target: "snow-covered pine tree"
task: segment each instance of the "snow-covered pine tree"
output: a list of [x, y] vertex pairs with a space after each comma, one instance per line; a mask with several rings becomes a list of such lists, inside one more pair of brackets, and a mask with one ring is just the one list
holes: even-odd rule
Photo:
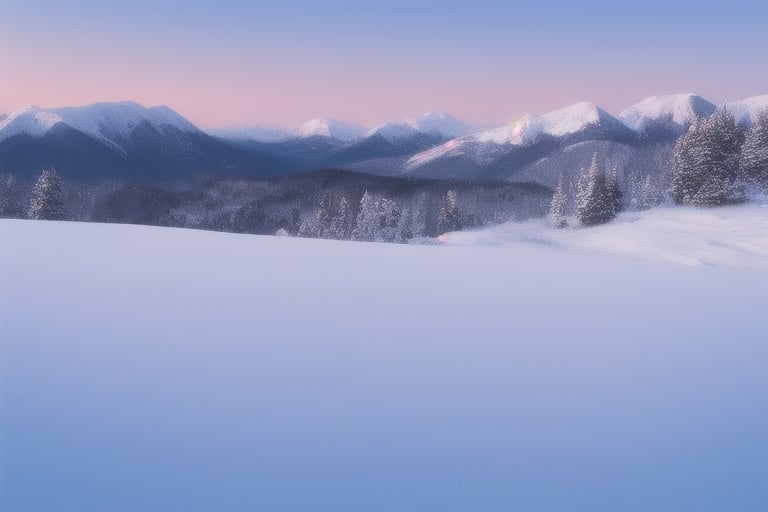
[[410, 239], [414, 238], [414, 214], [411, 209], [406, 207], [402, 212], [399, 228], [398, 242], [407, 244]]
[[449, 190], [445, 196], [438, 215], [437, 234], [441, 235], [448, 232], [461, 230], [462, 226], [457, 199], [457, 193], [453, 190]]
[[673, 156], [674, 168], [671, 190], [672, 199], [679, 204], [686, 204], [691, 202], [693, 197], [704, 181], [705, 170], [699, 164], [703, 156], [707, 159], [712, 159], [713, 155], [703, 155], [701, 151], [712, 151], [713, 147], [705, 142], [706, 119], [697, 118], [691, 125], [686, 133], [681, 136], [676, 143]]
[[744, 137], [743, 131], [737, 124], [733, 115], [725, 109], [719, 109], [707, 119], [700, 119], [693, 123], [688, 132], [679, 139], [674, 151], [674, 163], [675, 171], [672, 182], [671, 196], [679, 204], [691, 204], [699, 206], [716, 206], [736, 202], [742, 197], [737, 185], [740, 150]]
[[590, 190], [592, 185], [595, 181], [596, 177], [599, 172], [599, 167], [596, 152], [592, 158], [590, 166], [586, 169], [582, 168], [576, 181], [576, 189], [575, 194], [576, 198], [575, 205], [577, 214], [586, 207], [586, 203], [591, 192]]
[[29, 219], [42, 220], [59, 220], [64, 218], [64, 206], [62, 198], [61, 185], [60, 179], [54, 169], [49, 169], [43, 171], [37, 181], [33, 188], [33, 193], [28, 214]]
[[[713, 167], [716, 172], [716, 178], [709, 183], [709, 187], [702, 189], [694, 199], [695, 203], [707, 206], [713, 206], [741, 201], [744, 197], [744, 192], [739, 183], [739, 173], [741, 149], [745, 139], [744, 131], [731, 112], [725, 109], [719, 109], [708, 120], [708, 127], [712, 132], [712, 136], [717, 148], [718, 160]], [[707, 188], [714, 189], [708, 193]], [[716, 188], [712, 185], [719, 184]]]
[[750, 130], [746, 136], [742, 149], [740, 164], [740, 171], [742, 178], [748, 186], [759, 188], [764, 193], [768, 193], [768, 108], [759, 112]]
[[15, 218], [23, 215], [23, 208], [20, 201], [20, 188], [14, 176], [9, 175], [5, 177], [0, 177], [0, 218]]
[[318, 209], [315, 215], [313, 233], [312, 237], [323, 238], [329, 238], [330, 233], [329, 232], [333, 215], [332, 210], [332, 194], [330, 190], [326, 190], [321, 195]]
[[426, 192], [422, 192], [415, 200], [412, 204], [412, 212], [411, 217], [413, 221], [412, 232], [413, 230], [413, 238], [416, 238], [426, 236], [427, 232], [428, 214], [428, 203], [430, 196]]
[[551, 226], [559, 229], [567, 226], [567, 197], [564, 188], [563, 178], [562, 174], [559, 178], [557, 187], [553, 195], [549, 213], [549, 221]]
[[614, 165], [606, 176], [606, 194], [609, 208], [610, 208], [613, 214], [612, 218], [618, 215], [623, 209], [623, 196], [618, 179], [618, 170]]
[[643, 184], [641, 174], [635, 171], [627, 175], [626, 179], [628, 191], [627, 208], [632, 211], [640, 210], [640, 197]]
[[330, 222], [330, 226], [327, 232], [327, 238], [338, 239], [348, 239], [349, 215], [349, 203], [344, 195], [340, 200], [337, 208]]
[[641, 210], [646, 210], [657, 206], [660, 202], [660, 194], [650, 175], [647, 175], [640, 186], [638, 196], [636, 209]]
[[291, 235], [297, 235], [299, 234], [302, 223], [300, 210], [298, 206], [292, 208], [290, 225], [288, 230]]
[[376, 223], [375, 198], [366, 190], [361, 199], [360, 204], [359, 211], [355, 221], [355, 226], [352, 233], [352, 239], [362, 241], [374, 241], [376, 233]]
[[398, 228], [401, 214], [400, 208], [397, 202], [391, 199], [385, 198], [381, 198], [377, 203], [377, 212], [379, 220], [379, 231], [376, 240], [387, 242], [394, 242], [398, 240], [399, 234]]
[[606, 175], [600, 171], [596, 156], [595, 155], [588, 170], [579, 177], [579, 190], [577, 204], [577, 214], [581, 223], [586, 226], [591, 226], [608, 222], [616, 216], [615, 193], [609, 190]]

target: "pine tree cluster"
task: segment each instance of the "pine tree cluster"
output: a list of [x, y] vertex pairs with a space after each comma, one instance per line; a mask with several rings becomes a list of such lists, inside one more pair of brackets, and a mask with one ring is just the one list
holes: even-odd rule
[[751, 188], [755, 188], [764, 193], [768, 193], [768, 109], [760, 112], [753, 124], [751, 129], [747, 134], [741, 151], [740, 172], [745, 185]]
[[577, 197], [576, 208], [579, 221], [586, 226], [591, 226], [609, 222], [618, 215], [622, 208], [622, 193], [619, 185], [617, 172], [614, 167], [609, 173], [602, 172], [595, 155], [588, 170], [581, 174], [577, 186]]
[[352, 239], [362, 241], [403, 242], [400, 234], [403, 230], [401, 225], [402, 211], [397, 203], [392, 199], [381, 197], [376, 197], [366, 191], [361, 199], [360, 207], [352, 234]]
[[671, 190], [672, 197], [676, 203], [700, 206], [715, 206], [738, 202], [743, 198], [743, 192], [740, 187], [739, 172], [740, 150], [745, 138], [743, 131], [737, 124], [733, 115], [725, 109], [719, 109], [708, 118], [695, 121], [686, 134], [679, 139], [675, 147], [674, 158], [674, 174]]
[[628, 207], [630, 210], [637, 211], [647, 210], [657, 206], [662, 203], [664, 196], [662, 186], [657, 182], [660, 180], [654, 180], [650, 174], [643, 176], [637, 174], [629, 178], [628, 188], [629, 202]]
[[49, 169], [43, 171], [33, 188], [33, 192], [28, 214], [29, 219], [42, 220], [60, 220], [64, 218], [64, 205], [62, 197], [61, 185], [61, 181], [54, 169]]
[[[362, 196], [356, 211], [344, 195], [335, 200], [329, 189], [319, 194], [318, 205], [314, 213], [296, 227], [300, 219], [295, 209], [294, 226], [287, 232], [304, 237], [354, 240], [363, 241], [405, 243], [417, 236], [424, 236], [428, 230], [425, 208], [426, 196], [410, 205], [402, 205], [397, 201], [387, 197], [378, 196], [366, 191]], [[461, 229], [464, 225], [458, 203], [457, 191], [450, 190], [445, 195], [434, 220], [434, 231], [430, 236]]]
[[551, 226], [560, 229], [567, 226], [567, 198], [564, 187], [562, 174], [559, 178], [557, 186], [553, 196], [548, 217]]
[[16, 179], [12, 174], [5, 177], [0, 177], [0, 218], [12, 218], [23, 217], [25, 213], [23, 206], [19, 198], [20, 194], [20, 188]]
[[446, 194], [439, 212], [437, 234], [441, 235], [448, 232], [462, 230], [462, 224], [459, 211], [456, 191], [450, 189]]

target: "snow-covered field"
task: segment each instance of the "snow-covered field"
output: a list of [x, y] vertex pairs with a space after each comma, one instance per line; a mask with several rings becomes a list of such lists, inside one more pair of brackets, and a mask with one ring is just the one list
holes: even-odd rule
[[559, 230], [547, 228], [545, 220], [537, 220], [524, 223], [509, 223], [478, 231], [449, 233], [440, 240], [447, 245], [506, 245], [523, 243], [541, 245], [570, 250], [614, 253], [656, 261], [663, 261], [689, 265], [707, 265], [751, 267], [764, 270], [768, 269], [768, 202], [708, 209], [695, 208], [662, 207], [640, 212], [623, 212], [613, 223], [587, 228], [581, 227], [576, 219], [571, 219], [569, 228]]
[[240, 235], [134, 226], [0, 220], [0, 511], [450, 511], [755, 511], [768, 509], [768, 274], [765, 255], [765, 209], [755, 209], [664, 212], [624, 215], [619, 223], [591, 230], [551, 231], [531, 244], [532, 224], [449, 236], [446, 242], [465, 246], [404, 246]]

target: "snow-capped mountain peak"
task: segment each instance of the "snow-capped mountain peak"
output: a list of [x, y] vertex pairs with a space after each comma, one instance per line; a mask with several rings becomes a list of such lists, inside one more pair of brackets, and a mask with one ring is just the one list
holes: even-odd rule
[[592, 125], [598, 124], [602, 122], [615, 123], [615, 119], [603, 110], [591, 103], [583, 102], [539, 116], [524, 114], [505, 126], [480, 132], [469, 137], [481, 143], [524, 145], [535, 142], [542, 135], [560, 137], [572, 134]]
[[421, 132], [408, 123], [403, 122], [401, 123], [389, 123], [375, 127], [368, 131], [365, 136], [370, 137], [376, 135], [380, 135], [386, 140], [391, 143], [395, 143], [399, 140], [406, 139]]
[[4, 119], [0, 124], [0, 141], [16, 135], [27, 134], [34, 136], [40, 136], [47, 132], [54, 125], [62, 121], [61, 117], [51, 112], [44, 111], [37, 106], [32, 105], [21, 108], [13, 112]]
[[513, 121], [509, 124], [498, 128], [484, 130], [468, 137], [469, 138], [481, 143], [508, 144], [522, 145], [532, 141], [541, 131], [540, 123], [532, 114], [524, 114]]
[[604, 133], [611, 133], [617, 137], [625, 137], [632, 134], [621, 122], [594, 104], [587, 102], [582, 102], [538, 116], [524, 114], [505, 126], [478, 132], [451, 140], [441, 145], [417, 154], [407, 161], [404, 167], [408, 172], [431, 163], [439, 159], [463, 157], [481, 166], [488, 165], [504, 154], [518, 147], [531, 145], [541, 141], [543, 136], [562, 138], [584, 131], [593, 127], [598, 128]]
[[619, 119], [627, 126], [636, 132], [642, 132], [652, 125], [666, 122], [671, 123], [679, 128], [684, 128], [690, 125], [699, 117], [709, 116], [715, 109], [715, 105], [692, 93], [652, 96], [622, 111], [619, 115]]
[[305, 138], [318, 136], [331, 138], [346, 142], [362, 137], [367, 132], [367, 128], [355, 124], [343, 122], [333, 118], [315, 119], [308, 121], [301, 126], [294, 134], [297, 138]]
[[120, 139], [128, 137], [133, 130], [143, 122], [147, 122], [155, 127], [171, 126], [186, 132], [198, 130], [193, 124], [171, 109], [165, 106], [145, 107], [137, 103], [128, 101], [115, 103], [97, 103], [83, 107], [68, 107], [50, 110], [62, 118], [66, 123], [75, 128], [98, 138], [105, 138], [112, 142], [117, 144]]
[[725, 108], [732, 113], [738, 122], [745, 125], [750, 125], [756, 119], [757, 115], [760, 111], [768, 109], [768, 95], [759, 95], [744, 99], [740, 101], [730, 103], [726, 103]]
[[115, 148], [120, 148], [120, 141], [130, 136], [131, 132], [142, 123], [146, 122], [156, 128], [170, 126], [186, 132], [199, 131], [193, 124], [168, 107], [162, 106], [148, 108], [134, 102], [119, 102], [117, 103], [97, 103], [80, 107], [66, 107], [43, 110], [35, 106], [30, 106], [17, 110], [0, 123], [0, 141], [15, 135], [25, 134], [35, 136], [42, 136], [57, 123], [62, 122]]
[[409, 125], [416, 130], [425, 133], [438, 135], [444, 137], [456, 137], [464, 135], [471, 131], [471, 127], [465, 123], [445, 112], [428, 112], [418, 116], [405, 118], [405, 124]]
[[597, 124], [604, 121], [613, 119], [612, 116], [592, 103], [588, 102], [581, 102], [570, 106], [556, 110], [541, 116], [538, 121], [540, 125], [542, 133], [558, 137], [568, 135], [583, 129], [590, 125]]

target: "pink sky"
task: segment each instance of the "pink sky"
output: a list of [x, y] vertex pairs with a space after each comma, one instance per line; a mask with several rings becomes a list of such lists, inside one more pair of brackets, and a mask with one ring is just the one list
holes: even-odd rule
[[[592, 101], [614, 114], [649, 95], [695, 92], [718, 104], [768, 92], [768, 61], [765, 57], [766, 29], [751, 17], [741, 17], [739, 23], [723, 20], [719, 10], [666, 5], [663, 17], [647, 15], [651, 11], [587, 4], [560, 4], [561, 17], [553, 18], [544, 8], [491, 3], [485, 8], [449, 2], [439, 11], [426, 4], [409, 4], [408, 15], [379, 3], [353, 9], [343, 2], [321, 9], [312, 3], [290, 10], [278, 2], [219, 7], [213, 2], [178, 3], [174, 0], [136, 1], [143, 5], [114, 2], [68, 2], [4, 0], [0, 12], [0, 112], [7, 113], [27, 104], [53, 107], [132, 99], [148, 106], [166, 104], [202, 127], [242, 124], [276, 124], [292, 128], [311, 118], [331, 116], [369, 126], [428, 111], [446, 111], [472, 124], [502, 124], [525, 112], [542, 113], [581, 101]], [[722, 34], [712, 31], [711, 27], [722, 27]]]
[[[83, 64], [83, 69], [90, 69], [90, 75], [51, 72], [50, 68], [6, 67], [13, 79], [4, 83], [0, 95], [0, 111], [7, 113], [28, 104], [50, 107], [87, 104], [97, 101], [134, 100], [146, 105], [166, 104], [201, 126], [274, 123], [294, 128], [310, 118], [331, 116], [368, 125], [377, 124], [428, 111], [447, 111], [471, 123], [504, 123], [525, 112], [542, 113], [580, 101], [591, 101], [614, 113], [650, 95], [696, 91], [716, 103], [768, 92], [768, 86], [761, 89], [759, 85], [733, 87], [729, 96], [716, 87], [706, 91], [696, 87], [695, 78], [679, 77], [673, 80], [638, 79], [634, 77], [613, 77], [610, 86], [586, 76], [538, 76], [524, 81], [496, 79], [473, 82], [429, 80], [422, 77], [412, 81], [387, 79], [375, 76], [353, 76], [343, 80], [325, 77], [310, 80], [298, 74], [276, 73], [268, 77], [213, 77], [200, 73], [177, 73], [175, 68], [149, 70], [125, 69], [121, 72], [99, 73], [100, 66], [94, 62]], [[55, 75], [55, 88], [50, 86]]]

